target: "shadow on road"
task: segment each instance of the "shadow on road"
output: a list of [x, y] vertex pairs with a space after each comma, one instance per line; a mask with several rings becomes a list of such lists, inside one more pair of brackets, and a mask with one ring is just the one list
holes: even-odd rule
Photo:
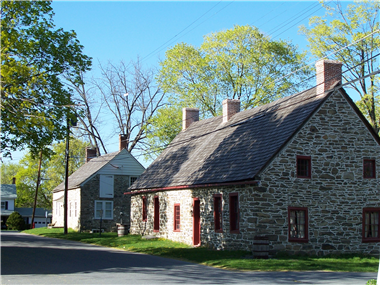
[[323, 280], [329, 280], [333, 285], [335, 280], [341, 280], [357, 277], [357, 273], [310, 272], [247, 272], [229, 271], [166, 258], [128, 252], [70, 241], [32, 236], [25, 234], [5, 234], [1, 233], [1, 275], [41, 275], [51, 274], [55, 275], [64, 274], [103, 272], [116, 274], [123, 273], [132, 273], [148, 275], [159, 283], [169, 279], [170, 283], [175, 282], [180, 282], [191, 279], [196, 283], [210, 283], [215, 284], [228, 283], [232, 284], [243, 283], [251, 283], [253, 277], [256, 284], [261, 284], [259, 280], [276, 284], [294, 284], [302, 279], [302, 284], [323, 284]]

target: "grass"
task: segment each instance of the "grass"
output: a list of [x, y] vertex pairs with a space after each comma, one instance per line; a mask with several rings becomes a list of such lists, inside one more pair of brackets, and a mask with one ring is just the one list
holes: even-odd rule
[[55, 229], [37, 228], [24, 231], [25, 233], [34, 234], [47, 237], [64, 239], [88, 243], [130, 251], [184, 260], [221, 268], [235, 270], [277, 271], [314, 271], [369, 272], [377, 272], [379, 264], [379, 258], [362, 255], [347, 255], [324, 257], [295, 256], [281, 255], [276, 258], [270, 259], [252, 259], [252, 253], [247, 251], [218, 251], [212, 250], [202, 247], [194, 248], [185, 244], [174, 242], [164, 239], [157, 239], [149, 240], [143, 239], [138, 235], [127, 235], [119, 238], [116, 233], [102, 233], [100, 237], [98, 233], [94, 234], [88, 233], [79, 233], [70, 229], [67, 235], [63, 235], [63, 229]]

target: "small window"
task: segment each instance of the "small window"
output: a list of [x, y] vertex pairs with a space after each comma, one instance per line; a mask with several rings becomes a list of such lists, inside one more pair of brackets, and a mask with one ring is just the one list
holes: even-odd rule
[[2, 201], [1, 204], [1, 210], [8, 210], [8, 201]]
[[239, 208], [238, 197], [238, 193], [230, 193], [229, 197], [230, 199], [230, 210], [229, 208], [230, 214], [230, 232], [233, 233], [239, 233]]
[[144, 195], [142, 198], [142, 219], [145, 223], [147, 220], [147, 203], [146, 198]]
[[308, 242], [308, 212], [307, 208], [303, 208], [289, 207], [288, 210], [289, 232], [289, 241], [300, 242]]
[[159, 230], [159, 217], [160, 213], [159, 208], [159, 198], [160, 197], [156, 196], [154, 198], [154, 231], [158, 232]]
[[71, 217], [72, 205], [71, 201], [69, 204], [69, 217]]
[[130, 179], [130, 186], [132, 186], [132, 184], [139, 178], [137, 177], [131, 176]]
[[113, 219], [113, 201], [101, 201], [97, 200], [99, 201], [95, 201], [95, 219], [101, 219], [99, 218], [106, 219]]
[[75, 217], [77, 217], [77, 202], [75, 202]]
[[309, 156], [297, 156], [297, 177], [300, 178], [311, 178], [311, 157]]
[[366, 178], [376, 178], [376, 171], [375, 160], [373, 159], [364, 159], [363, 162], [363, 177]]
[[222, 195], [220, 194], [214, 194], [214, 218], [215, 232], [222, 232]]
[[100, 190], [99, 197], [104, 198], [113, 198], [114, 196], [114, 176], [112, 175], [100, 175], [99, 182], [100, 180]]
[[379, 222], [380, 218], [380, 208], [364, 208], [363, 211], [363, 222], [362, 237], [362, 241], [365, 242], [380, 242], [380, 234], [379, 236], [380, 228]]
[[174, 207], [174, 230], [175, 232], [179, 232], [180, 230], [180, 204], [175, 204]]

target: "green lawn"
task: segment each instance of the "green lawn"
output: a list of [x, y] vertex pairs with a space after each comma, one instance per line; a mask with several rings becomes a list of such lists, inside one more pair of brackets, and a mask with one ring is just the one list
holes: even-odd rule
[[24, 231], [26, 233], [55, 238], [59, 238], [77, 241], [142, 253], [180, 259], [198, 263], [227, 269], [244, 270], [271, 271], [308, 271], [312, 270], [329, 271], [358, 272], [377, 272], [379, 264], [379, 258], [364, 256], [357, 256], [349, 255], [329, 257], [281, 256], [271, 259], [252, 259], [252, 253], [247, 251], [216, 251], [201, 247], [193, 248], [187, 245], [163, 239], [146, 240], [137, 235], [129, 235], [122, 237], [118, 237], [116, 233], [102, 233], [100, 237], [99, 234], [80, 233], [70, 230], [67, 235], [63, 235], [63, 229], [54, 229], [38, 228]]

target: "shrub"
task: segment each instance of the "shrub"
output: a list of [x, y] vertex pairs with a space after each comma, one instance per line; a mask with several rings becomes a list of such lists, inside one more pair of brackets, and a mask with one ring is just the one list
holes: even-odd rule
[[21, 215], [17, 212], [13, 212], [9, 217], [6, 222], [8, 229], [13, 230], [21, 230], [25, 229], [25, 222]]

